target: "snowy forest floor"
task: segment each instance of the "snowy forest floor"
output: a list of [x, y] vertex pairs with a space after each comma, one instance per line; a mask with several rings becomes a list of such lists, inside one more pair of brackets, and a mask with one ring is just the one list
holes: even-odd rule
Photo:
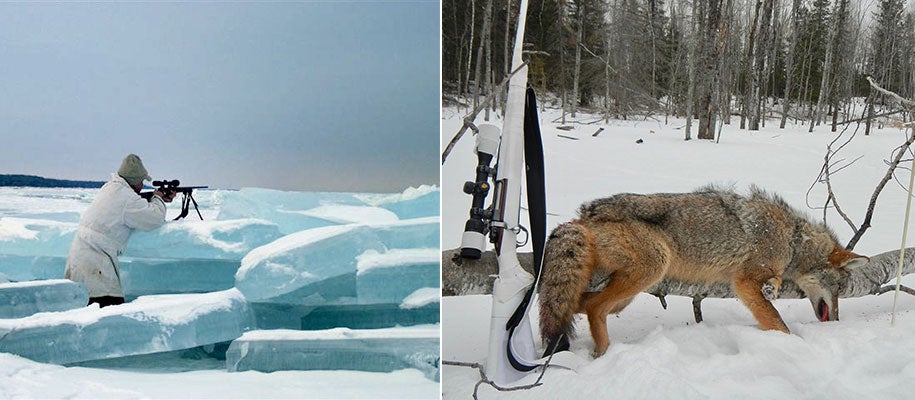
[[[607, 318], [611, 344], [605, 356], [591, 359], [592, 342], [584, 315], [576, 317], [577, 337], [570, 348], [583, 363], [574, 370], [548, 369], [540, 387], [503, 393], [484, 385], [478, 398], [552, 399], [557, 398], [683, 398], [687, 399], [774, 398], [822, 399], [907, 398], [915, 387], [915, 296], [900, 294], [895, 326], [889, 325], [894, 293], [840, 300], [840, 322], [818, 323], [808, 300], [779, 299], [774, 303], [793, 334], [760, 331], [748, 310], [736, 299], [706, 299], [703, 303], [704, 322], [694, 323], [690, 298], [668, 295], [666, 311], [653, 296], [642, 294], [620, 315]], [[778, 121], [770, 120], [759, 132], [737, 130], [737, 121], [725, 126], [719, 143], [696, 139], [684, 142], [684, 119], [629, 121], [612, 120], [606, 124], [596, 115], [578, 115], [589, 124], [566, 122], [573, 130], [559, 129], [560, 111], [548, 108], [540, 116], [546, 166], [548, 229], [573, 218], [580, 202], [619, 193], [689, 192], [707, 184], [730, 186], [745, 194], [752, 183], [782, 196], [790, 205], [822, 220], [826, 186], [815, 182], [823, 164], [827, 144], [838, 135], [819, 125], [811, 134], [801, 125], [778, 129]], [[844, 138], [858, 130], [854, 139], [835, 159], [854, 163], [831, 177], [840, 204], [859, 226], [876, 185], [885, 174], [892, 151], [903, 142], [909, 132], [888, 126], [863, 136], [864, 126], [850, 125]], [[442, 304], [443, 361], [480, 362], [486, 359], [491, 296], [445, 297]], [[442, 168], [442, 249], [458, 248], [471, 197], [460, 192], [463, 181], [472, 180], [475, 162], [473, 137], [468, 133], [458, 144]], [[865, 256], [900, 248], [906, 195], [899, 182], [908, 182], [909, 171], [900, 169], [879, 198], [871, 227], [854, 249]], [[475, 369], [446, 365], [442, 372], [443, 396], [447, 399], [469, 398], [480, 375]], [[443, 149], [462, 125], [463, 111], [445, 107], [441, 116]], [[827, 221], [844, 245], [854, 233], [833, 210], [826, 211]], [[529, 314], [537, 338], [537, 306]], [[537, 376], [531, 375], [517, 384], [532, 384]], [[915, 285], [915, 276], [904, 277], [903, 284]], [[521, 224], [529, 226], [524, 211]], [[491, 122], [501, 127], [498, 117]]]

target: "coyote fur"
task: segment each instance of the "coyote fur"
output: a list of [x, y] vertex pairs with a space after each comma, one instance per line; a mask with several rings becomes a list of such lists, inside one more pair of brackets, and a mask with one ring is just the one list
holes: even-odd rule
[[573, 314], [587, 313], [596, 356], [604, 354], [609, 345], [606, 320], [608, 314], [621, 312], [631, 301], [633, 297], [665, 277], [696, 283], [730, 282], [738, 296], [764, 330], [790, 331], [770, 301], [776, 298], [783, 278], [796, 282], [811, 302], [820, 321], [838, 320], [838, 290], [845, 273], [866, 263], [869, 259], [846, 250], [838, 244], [836, 237], [824, 224], [811, 221], [780, 198], [753, 187], [747, 197], [712, 186], [692, 193], [639, 195], [621, 194], [585, 203], [578, 210], [579, 217], [552, 230], [546, 245], [540, 288], [540, 317], [541, 333], [549, 352], [568, 348], [568, 339], [573, 336]]

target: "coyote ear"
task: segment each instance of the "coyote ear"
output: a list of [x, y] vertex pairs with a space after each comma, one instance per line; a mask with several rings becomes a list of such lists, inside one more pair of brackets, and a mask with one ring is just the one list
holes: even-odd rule
[[844, 268], [847, 270], [852, 270], [862, 266], [869, 262], [869, 258], [846, 250], [838, 247], [833, 250], [828, 259], [830, 266], [834, 268]]

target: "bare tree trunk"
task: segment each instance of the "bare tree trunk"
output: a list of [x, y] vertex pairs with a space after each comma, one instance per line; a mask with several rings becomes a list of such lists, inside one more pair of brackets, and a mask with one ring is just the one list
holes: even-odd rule
[[[673, 102], [675, 98], [675, 82], [680, 63], [680, 49], [682, 45], [678, 43], [677, 48], [672, 53], [672, 60], [670, 60], [669, 77], [668, 78], [667, 102], [665, 112], [665, 125], [669, 124], [668, 120], [671, 113], [675, 113], [676, 111], [672, 109]], [[669, 7], [671, 31], [675, 29], [679, 26], [676, 8], [674, 5], [674, 1], [670, 1]]]
[[792, 24], [792, 39], [788, 51], [786, 62], [786, 81], [784, 98], [782, 104], [782, 116], [780, 124], [780, 130], [785, 128], [790, 106], [790, 97], [792, 86], [794, 71], [793, 73], [794, 63], [794, 49], [797, 44], [799, 35], [799, 20], [800, 0], [794, 0], [792, 6], [791, 14]]
[[[808, 132], [812, 132], [815, 125], [820, 125], [823, 120], [823, 109], [824, 103], [830, 96], [831, 82], [833, 78], [831, 74], [833, 70], [833, 60], [839, 34], [842, 28], [837, 24], [841, 21], [836, 17], [836, 23], [830, 33], [827, 45], [827, 51], [821, 75], [820, 89], [815, 112], [811, 119]], [[836, 13], [839, 9], [839, 2], [836, 5]]]
[[[475, 35], [474, 31], [475, 25], [475, 0], [471, 0], [471, 3], [470, 12], [471, 10], [469, 39], [467, 57], [467, 67], [465, 73], [465, 83], [466, 87], [463, 92], [469, 92], [470, 84], [470, 76], [472, 64], [473, 44]], [[475, 98], [474, 103], [474, 109], [477, 105], [477, 101]]]
[[753, 57], [756, 46], [756, 34], [762, 1], [757, 0], [754, 9], [753, 18], [749, 28], [749, 35], [747, 41], [747, 49], [745, 61], [745, 84], [741, 115], [740, 126], [741, 130], [746, 128], [746, 122], [748, 119], [752, 120], [752, 105], [754, 102], [753, 96], [754, 88], [758, 83], [758, 79], [755, 75], [755, 70], [753, 66], [754, 57]]
[[657, 39], [655, 33], [655, 17], [657, 12], [656, 7], [656, 0], [648, 0], [649, 10], [649, 29], [651, 45], [651, 76], [650, 93], [653, 99], [657, 97], [657, 91], [656, 87], [657, 79]]
[[[489, 74], [489, 55], [490, 55], [488, 43], [490, 38], [491, 24], [492, 4], [493, 0], [487, 0], [484, 12], [483, 26], [480, 33], [481, 37], [476, 56], [477, 62], [475, 66], [473, 91], [474, 101], [474, 107], [479, 106], [479, 98], [481, 94], [481, 86], [483, 63], [481, 62], [484, 58], [484, 53], [486, 58], [486, 77], [488, 80]], [[488, 120], [489, 109], [487, 107], [486, 112], [486, 120]]]
[[603, 60], [605, 64], [605, 85], [604, 108], [604, 119], [605, 123], [609, 123], [610, 105], [609, 101], [610, 97], [610, 64], [609, 60], [610, 48], [609, 39], [606, 44], [607, 48], [607, 59]]
[[872, 93], [867, 97], [866, 103], [866, 114], [867, 116], [865, 122], [865, 136], [870, 134], [871, 127], [871, 123], [874, 117], [874, 103], [876, 95]]
[[780, 46], [781, 20], [780, 12], [781, 8], [778, 0], [774, 0], [773, 8], [772, 25], [768, 49], [768, 57], [763, 76], [763, 82], [761, 86], [766, 88], [762, 95], [764, 100], [762, 104], [763, 107], [761, 111], [762, 118], [761, 125], [765, 127], [768, 111], [768, 100], [775, 95], [774, 80], [770, 86], [770, 78], [778, 57], [778, 49]]
[[703, 39], [707, 55], [704, 64], [705, 70], [701, 94], [699, 100], [699, 129], [697, 135], [698, 139], [715, 140], [716, 106], [715, 97], [718, 86], [718, 57], [720, 53], [719, 38], [719, 28], [721, 24], [721, 13], [722, 0], [708, 0], [708, 14]]
[[[685, 140], [691, 140], [691, 131], [692, 121], [695, 113], [694, 106], [696, 102], [697, 72], [698, 67], [699, 49], [703, 42], [701, 36], [702, 19], [704, 18], [704, 11], [705, 1], [701, 0], [694, 0], [692, 3], [692, 41], [688, 57], [688, 70], [689, 79], [687, 93], [685, 136]], [[701, 4], [702, 8], [698, 8], [697, 4]]]
[[581, 49], [584, 26], [584, 5], [579, 1], [578, 8], [578, 26], [576, 42], [574, 75], [573, 82], [571, 110], [571, 117], [575, 119], [579, 100], [579, 84], [581, 65]]
[[773, 0], [765, 0], [763, 4], [762, 17], [760, 21], [759, 32], [757, 39], [755, 58], [755, 66], [753, 74], [754, 83], [751, 88], [752, 92], [751, 116], [749, 126], [749, 130], [759, 130], [760, 126], [761, 112], [761, 96], [766, 68], [770, 36], [770, 28], [773, 11]]

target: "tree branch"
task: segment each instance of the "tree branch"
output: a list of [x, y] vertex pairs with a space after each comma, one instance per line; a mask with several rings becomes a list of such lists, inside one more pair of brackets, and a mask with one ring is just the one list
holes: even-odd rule
[[442, 153], [442, 164], [444, 164], [448, 156], [456, 144], [461, 138], [468, 128], [471, 128], [476, 134], [477, 130], [473, 122], [479, 113], [488, 106], [490, 102], [494, 99], [495, 95], [502, 90], [502, 89], [516, 73], [529, 63], [526, 61], [504, 78], [502, 82], [494, 88], [490, 94], [469, 114], [463, 118], [463, 126], [451, 140]]
[[[460, 258], [460, 249], [442, 251], [442, 296], [491, 294], [493, 278], [498, 274], [498, 264], [495, 254], [491, 251], [484, 252], [482, 258], [478, 260]], [[840, 289], [839, 296], [843, 298], [859, 297], [877, 293], [883, 284], [895, 278], [898, 265], [899, 249], [872, 256], [867, 264], [852, 271]], [[695, 283], [679, 281], [667, 278], [643, 291], [660, 299], [668, 295], [677, 295], [695, 298], [737, 298], [736, 294], [729, 283]], [[803, 291], [792, 281], [784, 280], [779, 290], [779, 298], [805, 298]], [[903, 274], [915, 273], [915, 247], [908, 247], [905, 252], [903, 267]], [[595, 276], [589, 284], [588, 290], [592, 291], [603, 287], [612, 276]], [[532, 273], [532, 253], [519, 253], [519, 262], [525, 270]]]
[[879, 92], [880, 92], [896, 100], [903, 108], [907, 108], [910, 110], [915, 109], [915, 101], [909, 100], [904, 98], [896, 93], [883, 88], [873, 80], [870, 76], [865, 76], [870, 85]]
[[852, 250], [863, 234], [869, 228], [878, 196], [889, 181], [894, 176], [894, 172], [905, 154], [905, 149], [909, 148], [915, 140], [915, 129], [910, 129], [911, 133], [905, 142], [894, 150], [897, 154], [893, 157], [893, 161], [889, 165], [887, 172], [878, 184], [871, 197], [865, 217], [860, 227], [846, 246], [846, 250]]

